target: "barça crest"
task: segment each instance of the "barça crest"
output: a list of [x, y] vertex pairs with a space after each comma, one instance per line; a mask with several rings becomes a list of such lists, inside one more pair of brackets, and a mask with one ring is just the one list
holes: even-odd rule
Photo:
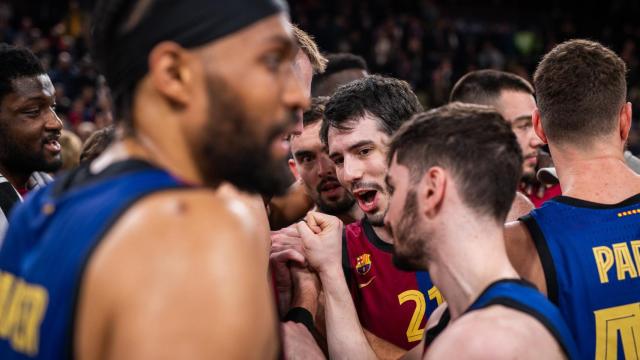
[[371, 260], [370, 254], [366, 253], [361, 255], [356, 258], [356, 268], [357, 272], [361, 275], [363, 275], [367, 274], [370, 270], [372, 265]]

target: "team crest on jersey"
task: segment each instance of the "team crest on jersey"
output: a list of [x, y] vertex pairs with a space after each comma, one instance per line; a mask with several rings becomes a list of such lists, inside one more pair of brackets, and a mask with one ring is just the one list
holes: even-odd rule
[[361, 275], [366, 275], [370, 270], [372, 265], [371, 261], [371, 257], [369, 253], [364, 253], [356, 258], [356, 268], [357, 272]]

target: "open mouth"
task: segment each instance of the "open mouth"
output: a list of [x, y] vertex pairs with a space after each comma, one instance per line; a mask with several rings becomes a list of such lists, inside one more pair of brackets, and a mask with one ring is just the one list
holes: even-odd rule
[[61, 150], [61, 146], [58, 140], [57, 139], [49, 138], [51, 139], [46, 139], [43, 144], [44, 148], [48, 151], [56, 154], [60, 152]]
[[378, 207], [378, 190], [370, 190], [365, 189], [359, 190], [354, 192], [354, 195], [360, 207], [364, 212], [368, 213], [376, 211]]

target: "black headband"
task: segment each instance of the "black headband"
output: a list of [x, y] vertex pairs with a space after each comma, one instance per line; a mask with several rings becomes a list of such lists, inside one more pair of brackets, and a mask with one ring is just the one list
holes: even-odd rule
[[[109, 48], [105, 50], [102, 70], [108, 81], [114, 97], [118, 97], [125, 89], [137, 83], [148, 72], [148, 56], [154, 46], [163, 41], [173, 41], [186, 48], [192, 48], [205, 44], [241, 29], [266, 17], [282, 12], [287, 13], [288, 9], [284, 0], [229, 0], [225, 1], [209, 0], [153, 0], [141, 19], [132, 29], [114, 35]], [[125, 14], [123, 18], [128, 18], [130, 14]]]

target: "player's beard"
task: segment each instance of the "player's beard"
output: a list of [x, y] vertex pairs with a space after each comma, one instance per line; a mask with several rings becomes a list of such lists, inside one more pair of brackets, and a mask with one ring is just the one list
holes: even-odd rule
[[419, 222], [417, 206], [417, 196], [415, 191], [411, 190], [407, 194], [403, 211], [403, 216], [394, 230], [394, 240], [395, 238], [393, 261], [394, 265], [401, 270], [408, 271], [426, 270], [426, 262], [428, 255], [425, 246], [426, 237], [419, 233]]
[[285, 119], [270, 128], [266, 136], [260, 136], [244, 108], [239, 96], [220, 78], [210, 78], [207, 83], [209, 99], [209, 108], [208, 121], [195, 149], [197, 164], [206, 184], [216, 186], [222, 181], [227, 181], [244, 191], [272, 196], [284, 194], [290, 183], [287, 164], [285, 159], [273, 159], [270, 148], [273, 141], [280, 138], [289, 128], [294, 119], [292, 113], [290, 119]]

